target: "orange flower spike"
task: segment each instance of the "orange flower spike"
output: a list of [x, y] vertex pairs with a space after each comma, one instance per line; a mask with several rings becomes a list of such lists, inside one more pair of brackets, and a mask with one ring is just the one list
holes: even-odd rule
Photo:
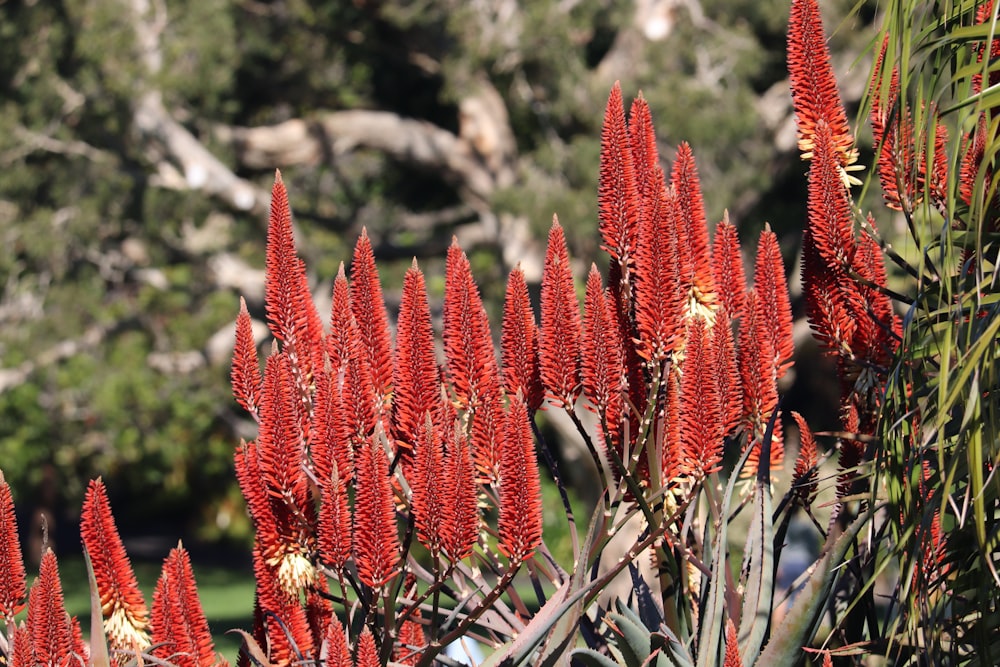
[[443, 550], [452, 562], [457, 562], [471, 555], [478, 538], [480, 523], [476, 483], [476, 475], [468, 442], [459, 429], [452, 429], [445, 465], [445, 489], [446, 503], [441, 542]]
[[648, 214], [659, 195], [659, 188], [655, 181], [655, 174], [660, 167], [656, 138], [650, 110], [648, 104], [640, 92], [631, 105], [628, 129], [629, 146], [631, 150], [636, 193], [639, 198], [638, 219]]
[[429, 414], [427, 414], [415, 445], [416, 451], [411, 481], [412, 499], [411, 506], [418, 539], [435, 558], [440, 554], [442, 531], [448, 499], [444, 497], [447, 487], [444, 483], [444, 451], [440, 433], [436, 430]]
[[[404, 442], [409, 449], [414, 446], [422, 429], [425, 415], [437, 413], [441, 398], [440, 371], [435, 358], [434, 335], [424, 277], [414, 260], [404, 277], [398, 320], [393, 383], [392, 425], [393, 437], [397, 444]], [[406, 463], [412, 460], [412, 451], [407, 449]]]
[[353, 539], [353, 552], [360, 580], [369, 587], [380, 588], [396, 575], [400, 548], [396, 523], [392, 489], [388, 472], [388, 461], [384, 450], [374, 437], [363, 442], [357, 452], [355, 476], [355, 493]]
[[394, 650], [394, 659], [400, 665], [416, 665], [420, 656], [420, 651], [427, 644], [423, 626], [418, 619], [422, 618], [418, 608], [410, 618], [403, 623], [399, 631], [397, 645]]
[[153, 598], [152, 623], [153, 655], [171, 662], [179, 667], [208, 667], [216, 662], [216, 657], [209, 627], [199, 599], [189, 555], [182, 545], [178, 544], [165, 559]]
[[345, 430], [344, 412], [341, 400], [342, 394], [337, 385], [337, 379], [324, 369], [316, 375], [313, 413], [309, 439], [309, 454], [317, 481], [321, 488], [328, 483], [335, 465], [346, 483], [351, 477], [353, 469], [352, 457], [353, 451], [348, 440], [343, 437]]
[[814, 154], [810, 167], [808, 181], [808, 223], [816, 249], [824, 260], [830, 265], [850, 266], [853, 258], [855, 242], [849, 195], [840, 178], [832, 128], [822, 119], [816, 124]]
[[[741, 322], [739, 335], [738, 364], [743, 394], [743, 414], [742, 419], [747, 445], [753, 449], [741, 474], [745, 477], [756, 474], [759, 458], [759, 450], [768, 421], [777, 403], [777, 393], [773, 360], [774, 355], [769, 328], [771, 324], [764, 319], [764, 312], [756, 291], [751, 289], [747, 296], [745, 321]], [[771, 442], [772, 456], [779, 447], [780, 437], [777, 425]]]
[[671, 174], [671, 186], [676, 195], [679, 215], [676, 220], [678, 237], [686, 248], [680, 252], [683, 273], [681, 277], [682, 284], [689, 291], [689, 311], [696, 307], [707, 308], [712, 307], [717, 298], [712, 270], [707, 223], [699, 178], [692, 149], [685, 141], [680, 143]]
[[787, 55], [792, 97], [798, 129], [798, 143], [803, 159], [811, 159], [816, 146], [816, 128], [820, 121], [825, 122], [831, 129], [831, 140], [840, 174], [857, 160], [857, 152], [837, 86], [817, 0], [792, 0], [788, 31]]
[[273, 187], [267, 236], [267, 250], [265, 264], [265, 302], [268, 321], [275, 338], [285, 343], [291, 357], [297, 385], [306, 397], [313, 369], [322, 367], [323, 327], [311, 295], [304, 264], [297, 254], [292, 226], [292, 216], [285, 187], [280, 174], [277, 170]]
[[739, 648], [737, 632], [734, 622], [731, 618], [727, 618], [726, 622], [725, 639], [725, 648], [724, 667], [744, 667]]
[[728, 211], [724, 211], [723, 219], [716, 227], [712, 251], [712, 270], [720, 302], [727, 310], [731, 319], [740, 319], [743, 313], [746, 289], [746, 279], [742, 256], [736, 228], [730, 221]]
[[721, 405], [718, 395], [718, 386], [712, 368], [713, 359], [709, 343], [706, 319], [696, 315], [689, 323], [684, 359], [681, 371], [680, 406], [680, 423], [681, 429], [680, 452], [681, 471], [693, 477], [699, 479], [719, 470], [723, 453], [723, 424], [720, 413]]
[[253, 566], [256, 583], [256, 605], [260, 611], [258, 627], [257, 612], [255, 608], [255, 622], [254, 633], [260, 635], [259, 645], [269, 645], [269, 656], [271, 664], [275, 667], [290, 667], [303, 657], [310, 655], [313, 650], [313, 640], [305, 610], [299, 600], [298, 593], [291, 595], [282, 587], [278, 570], [267, 562], [259, 547], [255, 546], [253, 553]]
[[774, 352], [774, 365], [777, 379], [782, 378], [793, 362], [794, 346], [792, 329], [793, 325], [790, 301], [783, 263], [776, 236], [767, 224], [759, 237], [754, 275], [754, 288], [758, 297], [764, 321], [769, 323], [768, 329], [771, 339], [771, 347]]
[[592, 264], [586, 286], [585, 307], [581, 353], [581, 370], [583, 391], [609, 431], [601, 434], [606, 444], [621, 445], [622, 433], [624, 374], [623, 356], [617, 335], [615, 317], [602, 286], [602, 278], [596, 266]]
[[[637, 241], [638, 221], [638, 197], [620, 84], [616, 81], [609, 96], [602, 131], [599, 181], [598, 186], [599, 218], [599, 229], [604, 242], [604, 249], [623, 267], [629, 266], [633, 261]], [[628, 271], [624, 270], [622, 279], [628, 279]]]
[[540, 485], [534, 445], [528, 414], [523, 400], [514, 399], [507, 414], [506, 427], [507, 435], [502, 462], [499, 491], [498, 548], [514, 565], [530, 558], [541, 541], [542, 529], [542, 510]]
[[111, 648], [133, 651], [136, 646], [143, 648], [150, 646], [150, 639], [148, 634], [149, 612], [114, 521], [103, 481], [99, 477], [89, 483], [82, 508], [80, 529], [83, 545], [90, 556], [101, 602], [105, 628]]
[[11, 626], [11, 632], [8, 634], [12, 635], [11, 644], [10, 661], [9, 663], [11, 667], [36, 667], [38, 663], [34, 660], [32, 652], [32, 642], [31, 635], [23, 620], [20, 625]]
[[804, 507], [810, 507], [816, 496], [818, 485], [818, 472], [816, 468], [818, 460], [817, 446], [813, 435], [805, 419], [797, 412], [793, 411], [791, 414], [799, 428], [800, 436], [800, 446], [793, 473], [792, 487], [795, 491], [795, 497], [799, 499]]
[[485, 395], [499, 388], [499, 370], [496, 361], [489, 324], [478, 288], [473, 279], [468, 259], [454, 238], [447, 254], [445, 292], [443, 310], [443, 335], [448, 377], [460, 407], [476, 407], [483, 401]]
[[[634, 302], [635, 306], [635, 322], [639, 343], [636, 347], [637, 354], [647, 360], [661, 361], [667, 358], [683, 334], [683, 319], [686, 297], [682, 282], [682, 234], [678, 230], [680, 217], [675, 193], [666, 189], [663, 171], [656, 166], [651, 186], [658, 194], [642, 217], [636, 259]], [[646, 393], [645, 381], [642, 381], [641, 393]], [[630, 386], [639, 378], [630, 378]]]
[[370, 240], [364, 227], [356, 243], [351, 268], [350, 303], [358, 328], [365, 356], [369, 366], [377, 405], [381, 406], [387, 402], [392, 391], [393, 369], [391, 349], [391, 338], [381, 285]]
[[26, 576], [20, 543], [13, 498], [10, 487], [0, 469], [0, 572], [5, 573], [0, 579], [0, 617], [4, 618], [6, 626], [11, 627], [15, 615], [23, 609], [26, 592]]
[[375, 391], [370, 367], [359, 332], [353, 323], [349, 326], [353, 339], [349, 347], [349, 356], [344, 372], [342, 402], [343, 411], [342, 422], [346, 438], [354, 449], [374, 432], [378, 418], [376, 407], [379, 400]]
[[860, 300], [855, 283], [839, 265], [832, 267], [824, 261], [816, 247], [812, 231], [807, 228], [803, 234], [802, 257], [802, 278], [807, 317], [814, 334], [824, 352], [835, 355], [851, 355], [851, 345], [857, 323], [848, 305], [856, 300]]
[[262, 381], [259, 360], [250, 316], [245, 301], [241, 296], [240, 301], [240, 309], [236, 322], [236, 337], [231, 370], [231, 381], [234, 395], [237, 401], [255, 420], [259, 421], [258, 411]]
[[554, 215], [548, 238], [548, 246], [541, 287], [541, 319], [539, 357], [542, 382], [555, 406], [572, 409], [580, 389], [580, 351], [581, 319], [563, 229]]
[[329, 477], [321, 486], [321, 503], [317, 529], [320, 560], [337, 572], [342, 569], [351, 555], [352, 536], [351, 531], [351, 515], [348, 504], [347, 480], [339, 476], [339, 468], [334, 466]]
[[266, 361], [261, 410], [261, 422], [257, 441], [262, 471], [270, 493], [273, 497], [284, 497], [293, 501], [296, 508], [305, 508], [309, 502], [309, 492], [308, 481], [303, 468], [305, 453], [298, 412], [300, 406], [294, 382], [294, 372], [291, 359], [285, 353], [271, 354]]
[[544, 391], [539, 373], [538, 329], [532, 309], [523, 271], [517, 265], [509, 275], [505, 297], [501, 338], [502, 375], [505, 389], [508, 396], [515, 396], [520, 391], [525, 398], [530, 412], [538, 409], [544, 397]]
[[38, 577], [33, 584], [29, 595], [27, 625], [30, 640], [32, 661], [32, 666], [59, 667], [71, 663], [75, 645], [70, 619], [65, 608], [62, 588], [58, 573], [57, 556], [47, 548], [41, 559]]
[[355, 667], [383, 667], [379, 658], [377, 645], [370, 629], [366, 625], [359, 638], [357, 648], [357, 655], [355, 663]]
[[350, 346], [354, 337], [352, 333], [356, 326], [350, 303], [350, 288], [343, 262], [341, 262], [333, 284], [331, 311], [331, 325], [330, 332], [326, 339], [326, 346], [333, 374], [337, 375], [350, 356]]
[[670, 488], [676, 486], [683, 473], [681, 434], [681, 383], [676, 370], [672, 366], [668, 371], [664, 380], [666, 387], [666, 404], [663, 423], [657, 430], [661, 450], [660, 454], [661, 462], [661, 476], [663, 487]]
[[353, 667], [353, 663], [348, 646], [344, 627], [336, 616], [333, 616], [330, 621], [326, 636], [326, 659], [324, 663], [325, 667]]
[[716, 313], [715, 321], [711, 332], [711, 346], [712, 364], [720, 410], [723, 435], [729, 435], [735, 432], [739, 425], [742, 409], [742, 393], [736, 355], [735, 344], [730, 319], [726, 308], [722, 307]]

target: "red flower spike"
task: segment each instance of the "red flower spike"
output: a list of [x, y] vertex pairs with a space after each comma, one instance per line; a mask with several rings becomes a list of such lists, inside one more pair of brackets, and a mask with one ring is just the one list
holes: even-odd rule
[[269, 647], [269, 661], [273, 667], [290, 667], [299, 660], [299, 655], [307, 656], [313, 653], [313, 640], [305, 610], [299, 601], [298, 594], [290, 595], [281, 586], [278, 570], [267, 562], [259, 547], [255, 546], [253, 553], [253, 566], [256, 583], [256, 604], [260, 611], [260, 630], [263, 635], [260, 645]]
[[347, 480], [340, 477], [338, 467], [334, 466], [326, 480], [321, 480], [321, 503], [317, 531], [320, 560], [336, 572], [342, 569], [352, 554], [351, 514], [348, 505]]
[[330, 619], [336, 616], [333, 611], [327, 577], [318, 577], [315, 585], [306, 590], [304, 605], [307, 622], [314, 645], [322, 650], [323, 643], [326, 637]]
[[799, 499], [804, 507], [810, 507], [816, 496], [818, 485], [818, 472], [816, 468], [818, 460], [817, 446], [813, 435], [805, 419], [797, 412], [793, 411], [791, 414], [799, 428], [800, 438], [800, 447], [793, 474], [792, 487], [795, 491], [795, 497]]
[[0, 579], [0, 615], [4, 620], [7, 627], [12, 627], [13, 617], [23, 609], [26, 592], [26, 576], [20, 543], [14, 504], [10, 487], [0, 469], [0, 572], [5, 573]]
[[548, 246], [541, 287], [541, 319], [539, 353], [540, 375], [549, 397], [557, 407], [561, 406], [572, 409], [580, 389], [579, 357], [581, 329], [581, 319], [563, 229], [554, 215], [548, 238]]
[[712, 364], [713, 359], [709, 345], [706, 320], [700, 316], [695, 316], [689, 323], [684, 359], [681, 370], [680, 413], [681, 436], [680, 443], [680, 464], [681, 472], [697, 479], [702, 478], [720, 469], [723, 450], [723, 424], [720, 412], [721, 402], [717, 393], [718, 387]]
[[[599, 214], [599, 227], [604, 243], [604, 248], [621, 266], [626, 267], [633, 261], [637, 241], [638, 217], [636, 206], [638, 198], [620, 85], [617, 81], [611, 91], [608, 101], [602, 130], [600, 168], [598, 188]], [[627, 269], [621, 276], [627, 280], [628, 273]]]
[[388, 399], [392, 391], [393, 370], [391, 348], [391, 338], [381, 285], [370, 240], [364, 227], [356, 243], [351, 268], [350, 303], [357, 325], [365, 356], [369, 366], [377, 405], [382, 406]]
[[[745, 477], [756, 475], [761, 444], [769, 421], [778, 401], [774, 364], [774, 351], [771, 343], [770, 322], [764, 319], [764, 310], [755, 290], [751, 289], [747, 296], [745, 321], [741, 323], [739, 336], [738, 357], [739, 372], [743, 389], [743, 427], [746, 434], [746, 446], [753, 448], [741, 475]], [[783, 457], [783, 452], [779, 420], [775, 424], [771, 442], [771, 463], [778, 465]]]
[[663, 423], [659, 426], [657, 436], [660, 442], [661, 476], [663, 487], [670, 488], [677, 486], [679, 479], [682, 475], [681, 416], [681, 382], [675, 369], [672, 365], [664, 379], [666, 386], [665, 410]]
[[343, 369], [342, 418], [343, 436], [354, 450], [374, 432], [378, 418], [376, 409], [380, 400], [376, 392], [367, 355], [359, 331], [352, 321], [348, 326], [350, 338], [347, 361]]
[[480, 524], [476, 484], [476, 476], [468, 443], [459, 429], [453, 429], [449, 442], [445, 467], [446, 510], [441, 538], [442, 548], [452, 562], [457, 562], [471, 555], [478, 538]]
[[[634, 298], [635, 308], [635, 322], [639, 343], [636, 347], [637, 354], [647, 360], [661, 361], [667, 358], [683, 333], [683, 319], [686, 296], [682, 283], [681, 235], [678, 231], [679, 222], [678, 203], [672, 191], [667, 191], [662, 170], [658, 167], [654, 170], [652, 186], [658, 194], [651, 207], [642, 217], [637, 252]], [[646, 392], [644, 379], [640, 388], [642, 393]], [[630, 378], [630, 387], [639, 378]]]
[[746, 279], [742, 255], [737, 233], [736, 227], [730, 223], [728, 211], [725, 211], [721, 222], [717, 225], [713, 241], [712, 256], [712, 269], [719, 300], [729, 313], [731, 319], [738, 319], [742, 317], [746, 290]]
[[762, 310], [763, 321], [769, 322], [767, 330], [771, 338], [771, 347], [774, 352], [774, 364], [776, 379], [780, 379], [791, 365], [794, 352], [791, 309], [784, 267], [776, 236], [771, 230], [769, 225], [765, 225], [758, 243], [754, 275], [754, 286], [758, 299], [758, 305]]
[[314, 407], [310, 435], [309, 452], [313, 465], [316, 478], [321, 488], [329, 481], [334, 465], [346, 485], [353, 476], [353, 451], [348, 438], [344, 437], [347, 431], [340, 391], [336, 384], [336, 379], [324, 370], [317, 374], [315, 384]]
[[244, 300], [241, 296], [240, 301], [240, 310], [236, 322], [236, 337], [231, 370], [231, 379], [234, 395], [238, 403], [257, 420], [259, 420], [258, 411], [262, 381], [256, 344], [254, 338], [251, 319]]
[[332, 293], [331, 326], [330, 334], [326, 338], [326, 348], [334, 378], [338, 375], [340, 370], [350, 357], [350, 348], [356, 335], [352, 332], [356, 329], [350, 303], [350, 288], [342, 261], [334, 282]]
[[853, 304], [860, 302], [861, 298], [855, 283], [839, 265], [832, 266], [825, 262], [816, 247], [812, 230], [806, 229], [803, 235], [802, 264], [802, 278], [807, 317], [821, 348], [828, 354], [851, 356], [851, 344], [857, 325], [854, 314], [858, 310]]
[[447, 486], [444, 482], [444, 451], [440, 433], [435, 427], [429, 414], [427, 414], [418, 439], [415, 443], [416, 449], [411, 485], [412, 496], [411, 509], [414, 516], [418, 539], [436, 559], [441, 549], [442, 526], [445, 520]]
[[292, 217], [285, 187], [277, 170], [273, 187], [267, 238], [267, 250], [265, 266], [265, 302], [268, 321], [275, 338], [283, 342], [292, 362], [295, 379], [304, 400], [308, 400], [308, 391], [313, 370], [323, 366], [323, 327], [311, 295], [304, 264], [297, 254], [292, 227]]
[[359, 637], [357, 649], [356, 667], [382, 667], [378, 654], [378, 648], [370, 629], [366, 626]]
[[506, 423], [507, 441], [503, 454], [499, 486], [498, 548], [514, 565], [530, 558], [541, 541], [542, 527], [542, 512], [540, 484], [529, 417], [523, 401], [515, 399], [510, 406]]
[[726, 308], [722, 307], [717, 311], [711, 333], [711, 344], [712, 365], [720, 408], [720, 415], [723, 435], [730, 435], [737, 430], [742, 412], [742, 394], [731, 322]]
[[69, 619], [72, 639], [74, 660], [79, 656], [79, 664], [89, 665], [93, 663], [90, 660], [90, 647], [88, 643], [84, 641], [82, 630], [78, 617], [74, 616]]
[[641, 217], [652, 209], [654, 202], [660, 195], [659, 188], [655, 181], [655, 172], [660, 169], [660, 165], [655, 133], [650, 110], [648, 104], [640, 92], [631, 105], [628, 129], [628, 142], [631, 150], [636, 192], [639, 196], [640, 206], [638, 216]]
[[334, 615], [329, 624], [326, 637], [326, 641], [325, 656], [321, 656], [321, 662], [327, 667], [353, 667], [353, 663], [347, 643], [346, 633], [344, 627]]
[[594, 410], [600, 417], [607, 432], [602, 431], [602, 438], [606, 444], [612, 444], [620, 448], [622, 437], [624, 374], [623, 357], [613, 312], [604, 292], [601, 275], [593, 263], [587, 279], [581, 355], [581, 370], [583, 389]]
[[256, 443], [243, 441], [234, 454], [235, 474], [257, 534], [257, 538], [266, 552], [272, 553], [277, 549], [281, 536], [271, 503], [271, 499], [260, 466], [259, 450]]
[[792, 96], [798, 130], [799, 146], [803, 159], [814, 158], [813, 153], [818, 142], [816, 136], [817, 126], [822, 120], [831, 128], [830, 142], [836, 157], [836, 163], [841, 171], [855, 162], [857, 155], [844, 108], [839, 94], [817, 0], [792, 0], [788, 31], [787, 54]]
[[838, 172], [839, 166], [830, 126], [822, 120], [816, 124], [814, 156], [810, 166], [808, 182], [808, 223], [817, 250], [822, 258], [830, 265], [850, 266], [854, 252], [854, 232], [850, 208], [849, 193], [842, 183]]
[[295, 394], [294, 373], [291, 359], [282, 352], [268, 357], [266, 364], [261, 410], [261, 421], [257, 443], [261, 468], [269, 493], [273, 497], [283, 499], [291, 513], [302, 511], [311, 505], [309, 484], [304, 465], [306, 456], [298, 412], [300, 405]]
[[705, 309], [712, 307], [716, 300], [715, 288], [710, 255], [707, 223], [699, 178], [692, 150], [686, 142], [680, 142], [671, 174], [671, 186], [676, 195], [678, 215], [676, 219], [678, 237], [686, 248], [679, 253], [682, 262], [682, 284], [688, 292], [690, 313], [699, 307]]
[[483, 484], [491, 484], [499, 478], [501, 462], [501, 453], [505, 445], [503, 394], [498, 384], [494, 384], [485, 389], [479, 406], [473, 413], [468, 425], [474, 463], [479, 475], [479, 482]]
[[216, 662], [216, 658], [210, 630], [200, 602], [189, 556], [183, 546], [179, 544], [166, 557], [153, 597], [152, 622], [153, 656], [167, 660], [178, 667], [208, 667]]
[[736, 628], [732, 618], [727, 618], [726, 624], [725, 641], [725, 648], [724, 667], [743, 667], [743, 662], [740, 653]]
[[46, 549], [41, 559], [39, 575], [31, 588], [28, 605], [27, 627], [30, 634], [31, 662], [32, 666], [59, 667], [72, 663], [75, 644], [70, 619], [65, 608], [61, 583], [59, 579], [57, 559], [51, 549]]
[[544, 393], [539, 372], [538, 343], [538, 330], [532, 309], [523, 271], [517, 265], [509, 275], [505, 297], [501, 338], [501, 352], [503, 383], [508, 396], [516, 396], [519, 392], [524, 396], [530, 412], [537, 410], [543, 399]]
[[380, 588], [396, 575], [399, 558], [399, 543], [395, 515], [392, 489], [388, 472], [388, 463], [385, 451], [374, 437], [362, 443], [357, 453], [356, 470], [353, 540], [353, 552], [360, 580], [369, 587]]
[[394, 650], [394, 659], [398, 665], [416, 665], [420, 656], [420, 651], [426, 644], [426, 639], [423, 627], [419, 620], [422, 617], [418, 608], [402, 625], [399, 630], [397, 645]]
[[427, 414], [438, 414], [441, 399], [440, 371], [435, 358], [434, 335], [424, 277], [415, 260], [404, 276], [398, 321], [393, 384], [392, 413], [392, 431], [395, 442], [406, 447], [407, 456], [403, 462], [408, 464], [412, 459], [411, 449], [417, 440]]
[[499, 387], [499, 371], [496, 361], [489, 324], [479, 291], [472, 276], [468, 259], [454, 238], [447, 252], [445, 293], [443, 309], [443, 336], [448, 375], [459, 406], [474, 409], [484, 400], [485, 395]]
[[124, 650], [144, 649], [150, 645], [148, 630], [149, 614], [130, 562], [114, 521], [103, 481], [99, 477], [89, 483], [82, 509], [80, 529], [83, 545], [90, 557], [102, 606], [104, 625], [110, 648]]
[[23, 622], [18, 626], [9, 626], [12, 630], [8, 633], [11, 637], [11, 644], [10, 663], [11, 667], [36, 667], [37, 664], [34, 659], [32, 653], [32, 641], [30, 633]]

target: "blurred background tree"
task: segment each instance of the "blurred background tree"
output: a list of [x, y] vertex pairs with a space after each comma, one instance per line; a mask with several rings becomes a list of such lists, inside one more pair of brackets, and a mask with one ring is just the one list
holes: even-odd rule
[[[698, 159], [709, 217], [718, 221], [726, 208], [747, 239], [767, 220], [780, 233], [802, 229], [805, 198], [784, 65], [786, 0], [419, 0], [325, 0], [6, 0], [0, 7], [0, 459], [22, 507], [40, 498], [56, 516], [77, 511], [87, 479], [103, 473], [124, 532], [156, 525], [172, 535], [239, 538], [247, 526], [231, 472], [231, 454], [240, 437], [253, 437], [253, 425], [239, 420], [226, 377], [239, 295], [245, 295], [256, 319], [263, 319], [263, 254], [268, 190], [275, 166], [282, 168], [320, 304], [328, 304], [331, 280], [364, 225], [373, 239], [390, 301], [409, 258], [417, 255], [439, 294], [444, 274], [435, 268], [454, 234], [468, 252], [487, 299], [498, 304], [507, 270], [519, 261], [531, 280], [539, 280], [545, 229], [557, 212], [581, 266], [597, 257], [596, 190], [600, 125], [608, 91], [615, 80], [649, 99], [667, 159], [682, 138], [691, 142]], [[866, 83], [868, 65], [850, 66], [871, 41], [870, 14], [850, 14], [854, 0], [829, 0], [827, 16], [846, 17], [831, 39], [847, 101], [854, 105]], [[798, 234], [785, 242], [786, 264], [794, 266]]]

